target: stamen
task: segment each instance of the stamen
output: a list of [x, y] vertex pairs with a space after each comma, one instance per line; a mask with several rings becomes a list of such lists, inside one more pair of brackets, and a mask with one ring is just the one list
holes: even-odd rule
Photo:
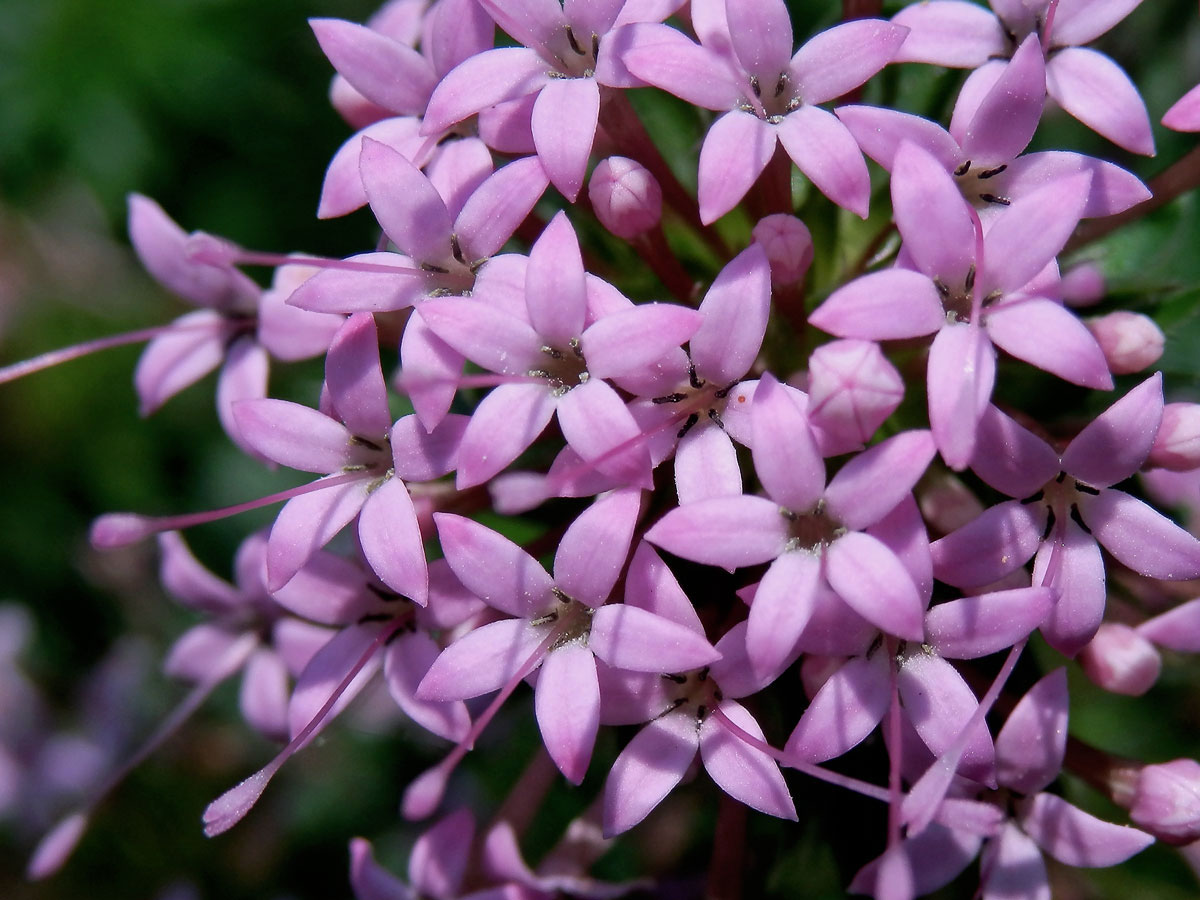
[[760, 82], [757, 76], [751, 74], [750, 79], [750, 84], [756, 98], [761, 98], [762, 95], [761, 90]]
[[1089, 535], [1092, 535], [1092, 530], [1083, 520], [1079, 511], [1077, 504], [1071, 504], [1069, 513], [1071, 520], [1075, 522], [1083, 531]]
[[689, 359], [688, 373], [690, 385], [695, 389], [699, 389], [703, 387], [705, 382], [699, 378], [696, 369], [695, 364]]
[[677, 438], [681, 439], [699, 422], [699, 415], [696, 413], [691, 413], [688, 417], [683, 426], [677, 433]]
[[934, 277], [933, 281], [934, 285], [943, 301], [949, 299], [951, 293], [949, 287], [943, 282], [940, 277]]
[[710, 408], [707, 413], [709, 419], [713, 421], [719, 427], [724, 430], [724, 425], [720, 415], [715, 408]]
[[1011, 205], [1011, 199], [989, 193], [981, 193], [980, 198], [985, 202], [999, 205], [1007, 207]]
[[1054, 527], [1056, 520], [1056, 516], [1055, 512], [1052, 508], [1048, 510], [1048, 515], [1047, 522], [1040, 539], [1043, 542], [1048, 539]]
[[960, 177], [966, 174], [971, 168], [971, 160], [964, 160], [959, 166], [955, 168], [953, 174]]
[[582, 56], [586, 55], [585, 52], [576, 39], [573, 29], [570, 25], [567, 25], [565, 30], [568, 42], [575, 53]]
[[652, 398], [652, 403], [660, 405], [664, 404], [681, 402], [682, 400], [686, 399], [687, 395], [680, 392], [676, 392], [671, 394], [659, 397]]
[[591, 39], [592, 59], [598, 61], [600, 41], [600, 36], [593, 32]]
[[787, 72], [782, 72], [779, 76], [774, 92], [774, 97], [779, 97], [786, 89], [789, 79]]
[[1008, 164], [1002, 164], [994, 168], [983, 171], [977, 176], [981, 179], [988, 179], [1003, 172], [1008, 168]]
[[1023, 504], [1028, 504], [1040, 501], [1044, 498], [1044, 490], [1039, 489], [1037, 492], [1020, 501]]
[[976, 279], [976, 267], [974, 263], [972, 263], [969, 268], [965, 280], [965, 289], [968, 291], [972, 291], [974, 287]]
[[1100, 490], [1096, 488], [1076, 480], [1074, 484], [1077, 490], [1090, 495], [1097, 496], [1100, 494]]

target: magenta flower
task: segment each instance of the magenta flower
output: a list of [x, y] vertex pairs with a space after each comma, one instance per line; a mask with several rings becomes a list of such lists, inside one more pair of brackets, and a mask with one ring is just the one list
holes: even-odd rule
[[793, 53], [791, 20], [782, 0], [741, 0], [727, 4], [729, 12], [713, 6], [714, 21], [697, 20], [700, 45], [666, 25], [641, 25], [623, 40], [621, 59], [633, 75], [698, 106], [723, 113], [710, 128], [699, 158], [699, 200], [701, 221], [709, 224], [735, 207], [770, 162], [778, 140], [801, 171], [832, 201], [866, 218], [870, 189], [867, 168], [851, 135], [834, 116], [819, 107], [859, 86], [892, 60], [908, 32], [904, 28], [878, 20], [866, 19], [848, 22], [818, 34]]
[[964, 94], [984, 91], [1001, 75], [1009, 59], [1028, 36], [1034, 35], [1045, 56], [1045, 89], [1065, 111], [1114, 143], [1132, 152], [1153, 155], [1154, 145], [1148, 113], [1137, 89], [1123, 70], [1107, 56], [1082, 46], [1101, 36], [1136, 8], [1141, 0], [998, 0], [992, 3], [995, 14], [961, 0], [936, 0], [911, 4], [892, 19], [912, 30], [897, 54], [896, 61], [933, 63], [946, 66], [976, 69], [962, 89]]

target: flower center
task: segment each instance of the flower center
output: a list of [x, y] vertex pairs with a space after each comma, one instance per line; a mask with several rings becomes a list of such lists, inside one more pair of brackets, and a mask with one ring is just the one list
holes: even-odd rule
[[556, 397], [563, 395], [576, 386], [587, 382], [590, 376], [578, 339], [573, 337], [568, 343], [568, 348], [564, 350], [547, 345], [540, 348], [545, 357], [544, 368], [530, 370], [528, 374], [532, 377], [545, 379]]
[[1007, 164], [990, 167], [973, 167], [970, 160], [966, 160], [954, 170], [956, 183], [967, 202], [977, 209], [992, 205], [1009, 206], [1012, 200], [1000, 192], [995, 183], [989, 181], [1007, 169]]
[[600, 36], [592, 32], [589, 38], [577, 33], [571, 26], [567, 25], [557, 46], [550, 48], [553, 55], [553, 62], [559, 67], [547, 73], [553, 78], [593, 78], [599, 51]]
[[792, 83], [787, 71], [779, 73], [774, 82], [764, 81], [756, 75], [749, 76], [750, 95], [744, 97], [739, 107], [744, 111], [752, 113], [770, 124], [779, 124], [786, 115], [799, 108], [803, 102]]
[[781, 513], [789, 522], [790, 538], [788, 542], [787, 550], [806, 550], [817, 554], [846, 532], [846, 528], [826, 512], [824, 500], [820, 500], [811, 512], [800, 514], [782, 508]]

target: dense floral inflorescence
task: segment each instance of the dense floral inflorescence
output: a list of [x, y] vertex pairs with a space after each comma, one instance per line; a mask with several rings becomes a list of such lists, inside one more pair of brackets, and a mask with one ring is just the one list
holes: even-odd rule
[[[136, 370], [144, 414], [220, 365], [217, 408], [228, 437], [253, 458], [320, 477], [243, 507], [286, 501], [270, 530], [247, 538], [232, 586], [199, 565], [176, 530], [244, 507], [159, 520], [125, 512], [97, 519], [92, 543], [113, 548], [159, 533], [165, 586], [205, 618], [173, 647], [166, 670], [207, 690], [240, 671], [245, 720], [285, 745], [272, 762], [213, 802], [203, 816], [210, 836], [246, 817], [274, 774], [378, 675], [405, 714], [448, 746], [442, 761], [408, 782], [403, 814], [439, 820], [414, 845], [407, 883], [377, 865], [364, 838], [351, 843], [351, 879], [358, 898], [612, 896], [655, 889], [654, 877], [618, 885], [591, 879], [586, 870], [611, 839], [640, 826], [700, 764], [722, 798], [718, 840], [738, 840], [730, 800], [786, 821], [809, 815], [794, 794], [815, 778], [879, 802], [849, 888], [884, 899], [932, 893], [969, 869], [984, 897], [1049, 897], [1045, 854], [1070, 867], [1113, 866], [1159, 839], [1183, 845], [1200, 836], [1197, 763], [1123, 760], [1069, 737], [1069, 668], [1111, 691], [1136, 696], [1153, 688], [1168, 652], [1200, 652], [1200, 601], [1164, 609], [1151, 585], [1200, 578], [1200, 541], [1128, 486], [1138, 472], [1200, 470], [1196, 406], [1164, 402], [1163, 335], [1147, 316], [1121, 310], [1083, 320], [1089, 270], [1060, 271], [1081, 221], [1134, 213], [1152, 192], [1116, 163], [1061, 149], [1026, 153], [1052, 101], [1127, 152], [1154, 153], [1148, 114], [1135, 86], [1112, 59], [1085, 46], [1137, 8], [1138, 0], [931, 0], [904, 7], [892, 18], [848, 18], [799, 39], [782, 0], [392, 0], [366, 26], [327, 18], [310, 23], [337, 74], [332, 102], [358, 131], [332, 158], [320, 200], [322, 218], [369, 206], [383, 237], [350, 259], [273, 256], [181, 229], [150, 199], [130, 198], [129, 235], [148, 271], [169, 290], [200, 307], [155, 335]], [[521, 859], [516, 826], [501, 817], [477, 836], [472, 813], [449, 808], [458, 765], [524, 682], [531, 683], [534, 715], [549, 760], [592, 804], [536, 871]], [[969, 69], [946, 123], [869, 103], [871, 79], [900, 62]], [[664, 159], [639, 97], [669, 92], [708, 128], [694, 159]], [[324, 387], [309, 405], [268, 397], [268, 364], [324, 355]], [[1063, 772], [1085, 778], [1130, 812], [1130, 823], [1102, 821], [1062, 796]], [[95, 800], [48, 834], [30, 871], [41, 877], [65, 863]], [[1074, 386], [1060, 410], [1041, 400], [1037, 419], [1013, 400], [1027, 384]], [[1178, 130], [1200, 130], [1195, 88], [1163, 120]], [[870, 236], [859, 264], [836, 242], [848, 233]], [[506, 803], [527, 827], [539, 798], [522, 795]], [[598, 772], [602, 729], [625, 742]], [[269, 290], [242, 273], [248, 264], [275, 268]]]

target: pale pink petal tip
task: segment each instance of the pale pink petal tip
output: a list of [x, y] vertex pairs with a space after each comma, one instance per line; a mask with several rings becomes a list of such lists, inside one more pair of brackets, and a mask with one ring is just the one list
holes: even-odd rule
[[154, 533], [157, 529], [150, 518], [132, 513], [109, 513], [101, 516], [94, 521], [89, 532], [89, 541], [95, 549], [117, 549], [137, 542]]
[[42, 880], [54, 874], [62, 867], [73, 852], [84, 832], [88, 823], [88, 817], [82, 812], [75, 812], [57, 823], [42, 839], [37, 846], [27, 866], [26, 873], [27, 878], [32, 881]]
[[440, 764], [429, 769], [409, 784], [404, 794], [401, 806], [402, 816], [411, 821], [423, 820], [433, 814], [442, 799], [447, 785], [449, 772], [445, 765]]
[[267, 786], [274, 771], [268, 767], [255, 773], [213, 801], [205, 810], [202, 817], [206, 837], [214, 837], [225, 832], [237, 824], [253, 807]]

